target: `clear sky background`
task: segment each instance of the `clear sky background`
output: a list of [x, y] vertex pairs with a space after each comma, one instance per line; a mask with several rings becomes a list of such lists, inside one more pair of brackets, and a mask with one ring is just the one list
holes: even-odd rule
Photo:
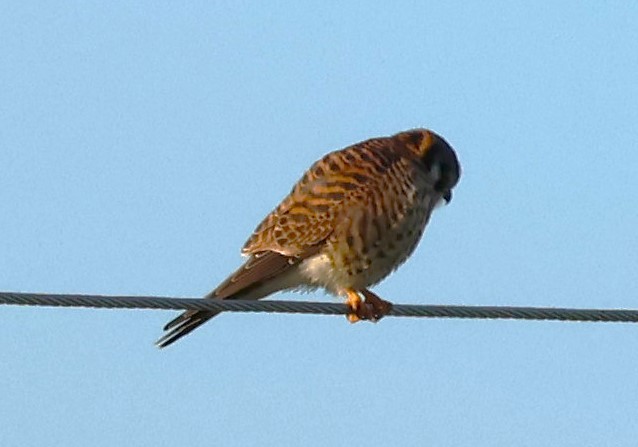
[[[391, 6], [362, 2], [233, 2], [185, 1], [37, 2], [8, 0], [0, 4], [0, 290], [63, 293], [133, 294], [196, 297], [208, 292], [242, 261], [238, 251], [261, 218], [277, 204], [307, 167], [324, 153], [367, 138], [425, 126], [443, 134], [458, 152], [464, 172], [451, 205], [436, 213], [417, 252], [405, 266], [375, 289], [381, 296], [399, 303], [424, 303], [638, 308], [638, 4], [634, 2], [392, 2]], [[152, 345], [175, 312], [2, 307], [0, 311], [0, 446], [338, 445], [527, 446], [636, 445], [638, 430], [638, 325], [538, 322], [386, 319], [377, 324], [349, 325], [343, 317], [235, 314], [222, 316], [165, 351]], [[278, 298], [335, 300], [329, 297], [283, 294]]]

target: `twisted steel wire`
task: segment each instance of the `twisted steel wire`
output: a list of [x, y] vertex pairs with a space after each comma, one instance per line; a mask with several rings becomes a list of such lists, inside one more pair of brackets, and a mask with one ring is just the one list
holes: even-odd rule
[[[221, 300], [144, 296], [113, 296], [91, 295], [0, 292], [0, 304], [10, 305], [120, 309], [146, 309], [181, 310], [188, 309], [230, 312], [252, 312], [339, 315], [347, 314], [350, 310], [345, 304], [321, 302], [266, 300], [257, 301], [239, 300]], [[491, 306], [437, 305], [407, 305], [395, 304], [388, 316], [398, 317], [454, 318], [473, 319], [505, 319], [610, 322], [638, 322], [638, 310], [622, 309], [590, 309], [535, 307]]]

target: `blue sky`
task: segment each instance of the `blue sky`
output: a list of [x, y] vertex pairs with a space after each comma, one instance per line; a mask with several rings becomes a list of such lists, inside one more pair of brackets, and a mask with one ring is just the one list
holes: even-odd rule
[[[275, 206], [310, 164], [325, 153], [364, 139], [423, 125], [443, 134], [456, 149], [464, 171], [452, 203], [434, 216], [413, 259], [374, 290], [394, 302], [637, 308], [638, 199], [638, 6], [632, 2], [393, 2], [391, 6], [361, 2], [59, 2], [5, 1], [0, 12], [0, 291], [202, 296], [240, 264], [239, 249], [260, 219]], [[638, 325], [536, 322], [387, 319], [377, 324], [348, 324], [343, 317], [238, 314], [222, 316], [167, 350], [159, 351], [152, 344], [174, 312], [1, 307], [0, 336], [0, 446], [225, 445], [346, 445], [527, 446], [636, 445], [638, 410]]]

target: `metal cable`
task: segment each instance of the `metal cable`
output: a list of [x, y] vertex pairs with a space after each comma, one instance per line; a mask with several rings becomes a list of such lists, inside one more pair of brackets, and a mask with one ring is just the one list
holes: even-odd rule
[[[168, 309], [181, 310], [188, 309], [233, 312], [253, 312], [340, 315], [346, 314], [351, 311], [345, 304], [321, 302], [285, 301], [263, 300], [259, 301], [237, 300], [221, 300], [144, 296], [115, 296], [0, 292], [0, 304], [32, 306], [75, 307], [118, 309]], [[491, 306], [425, 305], [394, 305], [388, 316], [404, 317], [453, 318], [478, 319], [509, 319], [608, 322], [638, 322], [638, 310], [610, 309], [591, 309]]]

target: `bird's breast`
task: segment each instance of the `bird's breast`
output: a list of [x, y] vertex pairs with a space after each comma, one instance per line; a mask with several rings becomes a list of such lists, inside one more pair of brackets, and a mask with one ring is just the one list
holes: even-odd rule
[[320, 286], [335, 294], [341, 294], [345, 288], [363, 289], [379, 282], [404, 262], [414, 250], [422, 235], [432, 207], [427, 197], [415, 190], [403, 195], [388, 191], [384, 191], [368, 198], [368, 203], [350, 207], [338, 224], [325, 247], [320, 253], [305, 261], [301, 267], [302, 273], [311, 284]]

